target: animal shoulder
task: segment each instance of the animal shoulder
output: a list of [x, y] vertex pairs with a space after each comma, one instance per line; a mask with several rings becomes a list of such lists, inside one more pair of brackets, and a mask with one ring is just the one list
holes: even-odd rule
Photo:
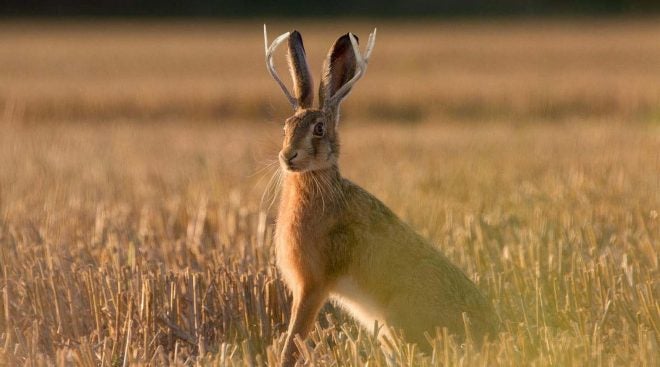
[[345, 210], [351, 210], [357, 215], [372, 221], [385, 221], [398, 220], [395, 214], [379, 199], [358, 185], [347, 179], [343, 179], [344, 192], [347, 197], [348, 204]]

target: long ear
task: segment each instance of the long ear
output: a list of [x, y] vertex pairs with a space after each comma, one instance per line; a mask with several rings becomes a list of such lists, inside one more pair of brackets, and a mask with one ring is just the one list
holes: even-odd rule
[[306, 60], [306, 56], [301, 36], [299, 32], [294, 30], [291, 33], [288, 40], [288, 61], [291, 75], [293, 82], [294, 95], [298, 103], [298, 108], [308, 108], [312, 106], [313, 100], [313, 95], [312, 80], [308, 65]]
[[357, 67], [356, 56], [351, 43], [350, 34], [348, 33], [339, 38], [331, 48], [324, 63], [321, 82], [319, 91], [320, 107], [323, 109], [336, 110], [341, 100], [350, 92], [350, 87], [342, 93], [342, 96], [335, 96], [338, 90], [354, 77]]

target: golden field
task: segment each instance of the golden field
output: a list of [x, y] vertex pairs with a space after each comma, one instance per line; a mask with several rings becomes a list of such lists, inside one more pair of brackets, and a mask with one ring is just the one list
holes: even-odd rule
[[[261, 22], [85, 22], [59, 23], [4, 22], [0, 28], [0, 365], [276, 365], [289, 315], [289, 296], [274, 266], [272, 239], [276, 194], [271, 180], [281, 136], [281, 121], [290, 113], [286, 100], [265, 70]], [[392, 362], [396, 365], [654, 366], [659, 363], [660, 297], [660, 21], [648, 20], [460, 21], [431, 22], [341, 21], [268, 23], [271, 39], [295, 26], [302, 32], [314, 77], [332, 41], [349, 29], [363, 36], [378, 25], [378, 38], [368, 73], [343, 105], [341, 167], [344, 175], [376, 195], [460, 266], [493, 302], [504, 325], [499, 337], [480, 348], [433, 335], [434, 354], [424, 356], [402, 341]], [[332, 305], [326, 306], [306, 347], [303, 361], [309, 365], [387, 365], [387, 359], [369, 330], [362, 330]], [[287, 73], [282, 52], [278, 70]]]

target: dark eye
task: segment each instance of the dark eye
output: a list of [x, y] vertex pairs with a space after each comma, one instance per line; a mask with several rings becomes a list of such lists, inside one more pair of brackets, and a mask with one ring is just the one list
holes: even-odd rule
[[321, 137], [323, 137], [325, 133], [325, 125], [323, 122], [319, 122], [314, 125], [314, 127], [313, 132], [314, 136]]

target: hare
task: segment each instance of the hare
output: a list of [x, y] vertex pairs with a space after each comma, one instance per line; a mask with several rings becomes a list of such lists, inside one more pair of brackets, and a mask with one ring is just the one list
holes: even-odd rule
[[[498, 319], [491, 305], [466, 275], [376, 198], [355, 184], [341, 176], [338, 166], [339, 144], [338, 134], [339, 106], [356, 82], [365, 74], [368, 60], [375, 42], [376, 30], [370, 35], [364, 56], [359, 51], [356, 37], [350, 33], [341, 36], [331, 48], [323, 67], [319, 93], [319, 108], [313, 108], [313, 87], [300, 32], [294, 31], [278, 36], [269, 48], [264, 25], [267, 69], [293, 105], [294, 114], [284, 122], [284, 144], [279, 154], [279, 163], [285, 171], [276, 226], [275, 240], [277, 265], [293, 297], [292, 313], [281, 359], [283, 366], [295, 365], [299, 352], [294, 341], [296, 335], [304, 339], [310, 330], [321, 307], [330, 297], [370, 331], [375, 324], [384, 326], [382, 336], [386, 343], [391, 336], [389, 329], [402, 332], [406, 340], [428, 348], [424, 332], [434, 333], [436, 328], [447, 328], [450, 333], [466, 337], [466, 329], [476, 342], [496, 332]], [[289, 92], [276, 73], [272, 60], [274, 49], [288, 39], [288, 61], [293, 81], [293, 96]]]

